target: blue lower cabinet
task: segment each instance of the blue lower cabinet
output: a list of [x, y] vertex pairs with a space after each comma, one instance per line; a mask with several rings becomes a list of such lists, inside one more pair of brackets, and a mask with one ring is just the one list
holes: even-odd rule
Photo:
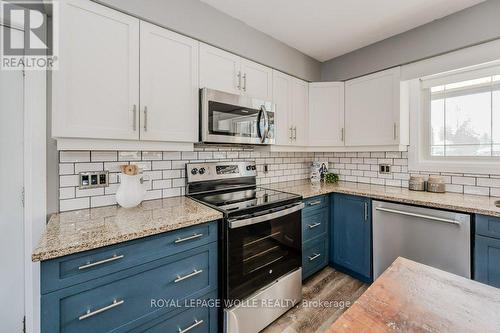
[[500, 288], [500, 239], [481, 236], [476, 234], [475, 239], [475, 262], [474, 279], [478, 281], [495, 287]]
[[175, 332], [206, 333], [206, 332], [215, 333], [218, 331], [218, 306], [216, 302], [217, 297], [217, 293], [213, 292], [199, 299], [196, 305], [191, 305], [189, 302], [181, 304], [183, 307], [149, 322], [133, 329], [129, 332], [136, 333], [142, 332], [153, 333]]
[[[180, 325], [182, 329], [196, 323], [191, 332], [213, 332], [212, 328], [216, 323], [217, 316], [212, 314], [208, 308], [190, 308], [180, 309], [174, 306], [153, 306], [158, 301], [184, 304], [188, 300], [196, 300], [212, 293], [216, 298], [218, 273], [218, 246], [216, 241], [181, 252], [173, 251], [172, 255], [140, 264], [103, 276], [99, 273], [95, 279], [43, 294], [41, 300], [42, 333], [73, 332], [127, 332], [138, 327], [146, 327], [148, 323], [159, 322], [149, 328], [152, 332]], [[149, 242], [146, 237], [142, 242]], [[155, 236], [151, 240], [158, 240]], [[180, 331], [176, 328], [171, 331]], [[44, 277], [42, 268], [42, 281]]]
[[372, 264], [371, 213], [371, 201], [369, 198], [340, 194], [334, 194], [332, 202], [331, 215], [332, 221], [330, 231], [330, 262], [334, 267], [351, 275], [361, 280], [368, 282], [372, 282]]
[[328, 241], [327, 237], [321, 237], [321, 238], [307, 242], [303, 247], [303, 253], [302, 266], [303, 264], [302, 278], [305, 279], [317, 272], [323, 268], [328, 265]]

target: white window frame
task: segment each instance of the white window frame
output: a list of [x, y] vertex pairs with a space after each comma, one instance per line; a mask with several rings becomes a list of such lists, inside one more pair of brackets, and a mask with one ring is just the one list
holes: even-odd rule
[[486, 174], [500, 174], [500, 157], [439, 157], [430, 155], [430, 125], [429, 121], [430, 111], [430, 95], [425, 93], [424, 89], [430, 86], [435, 86], [441, 83], [447, 82], [451, 79], [459, 81], [463, 81], [483, 76], [496, 75], [500, 74], [500, 61], [496, 61], [450, 72], [438, 74], [417, 79], [409, 80], [408, 85], [410, 100], [410, 144], [408, 154], [408, 165], [410, 171], [444, 172], [455, 173]]

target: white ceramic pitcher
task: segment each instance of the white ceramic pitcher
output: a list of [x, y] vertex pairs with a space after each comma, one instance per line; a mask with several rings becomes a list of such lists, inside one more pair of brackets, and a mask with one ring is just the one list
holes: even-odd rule
[[144, 183], [143, 174], [131, 175], [127, 175], [122, 173], [119, 175], [120, 179], [120, 185], [116, 193], [116, 200], [119, 205], [125, 208], [130, 208], [135, 207], [140, 204], [143, 200], [145, 196], [146, 192], [146, 184]]

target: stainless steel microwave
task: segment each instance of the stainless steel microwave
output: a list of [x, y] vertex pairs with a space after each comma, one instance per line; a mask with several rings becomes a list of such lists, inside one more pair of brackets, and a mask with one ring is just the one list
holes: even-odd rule
[[275, 141], [275, 125], [274, 104], [271, 102], [245, 96], [223, 92], [206, 88], [200, 89], [200, 108], [201, 112], [200, 119], [200, 134], [202, 142], [211, 143], [231, 143], [242, 144], [265, 145], [273, 144]]

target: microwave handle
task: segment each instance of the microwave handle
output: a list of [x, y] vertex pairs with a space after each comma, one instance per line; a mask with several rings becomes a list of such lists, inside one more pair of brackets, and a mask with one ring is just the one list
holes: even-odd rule
[[306, 206], [302, 202], [289, 208], [267, 214], [240, 220], [236, 219], [232, 220], [229, 220], [229, 228], [232, 229], [239, 228], [241, 227], [259, 223], [270, 220], [285, 216], [292, 213], [302, 210]]
[[[270, 126], [269, 121], [269, 117], [264, 105], [262, 105], [259, 111], [257, 119], [257, 131], [261, 141], [263, 144], [266, 140], [269, 132]], [[263, 114], [264, 118], [264, 132], [262, 133], [260, 129], [260, 122]]]

